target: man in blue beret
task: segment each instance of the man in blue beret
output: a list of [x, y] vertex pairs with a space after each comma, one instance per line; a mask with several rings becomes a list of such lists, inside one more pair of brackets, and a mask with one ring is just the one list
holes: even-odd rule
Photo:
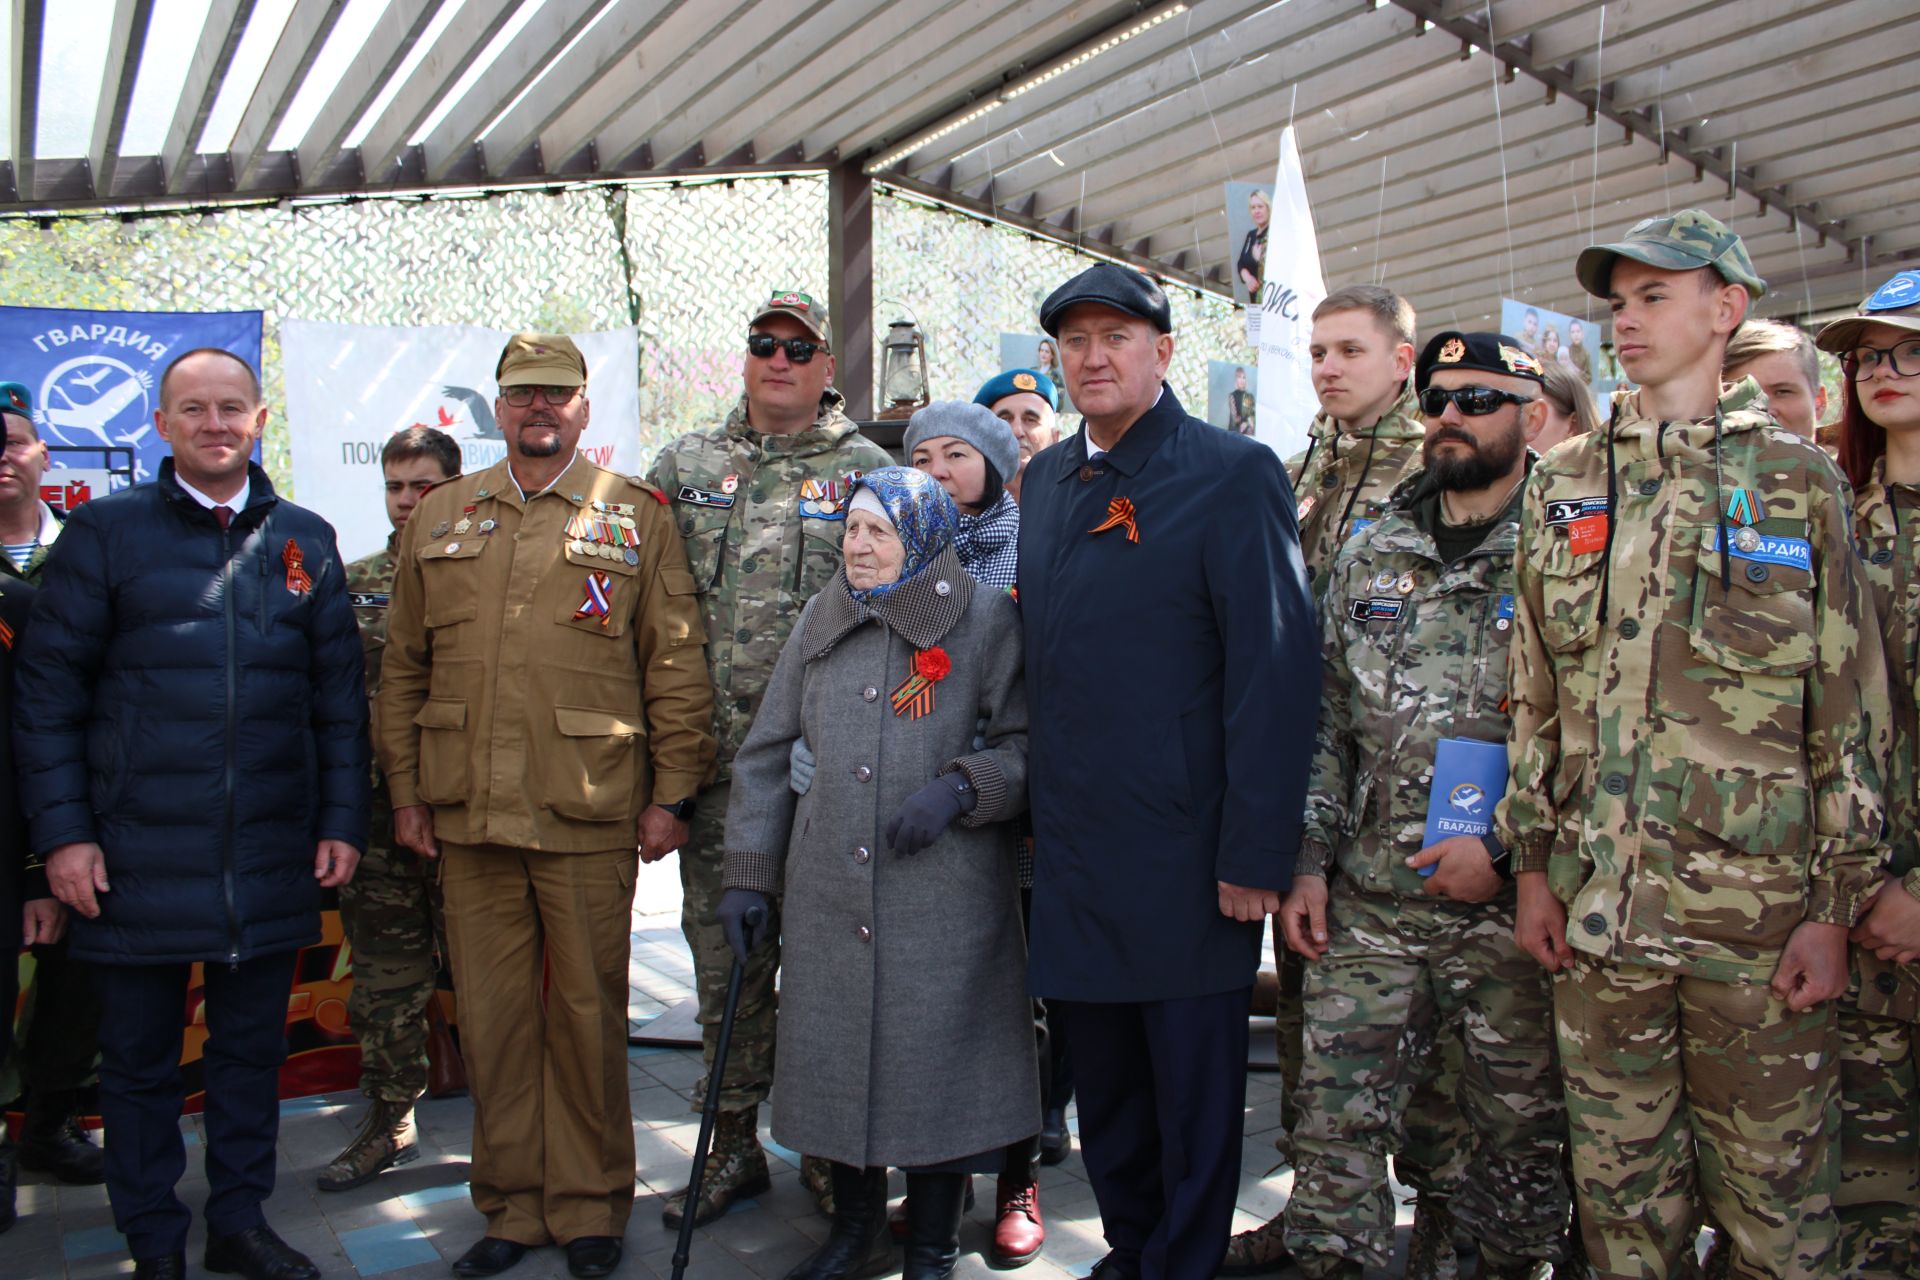
[[986, 407], [1011, 427], [1019, 447], [1019, 464], [1014, 475], [1004, 481], [1006, 488], [1018, 502], [1020, 479], [1033, 456], [1058, 441], [1059, 392], [1055, 382], [1042, 372], [1032, 369], [1018, 369], [1001, 373], [984, 384], [975, 398], [975, 402]]
[[1316, 626], [1290, 491], [1279, 459], [1269, 448], [1188, 415], [1164, 380], [1175, 346], [1166, 294], [1140, 273], [1103, 262], [1049, 295], [1039, 318], [1061, 349], [1067, 392], [1085, 428], [1032, 459], [1024, 491], [1019, 577], [1025, 633], [1035, 860], [1030, 986], [1064, 1021], [1073, 1045], [1082, 1148], [1111, 1251], [1093, 1273], [1105, 1280], [1212, 1277], [1226, 1250], [1240, 1173], [1249, 1007], [1266, 916], [1277, 909], [1299, 850], [1320, 680]]

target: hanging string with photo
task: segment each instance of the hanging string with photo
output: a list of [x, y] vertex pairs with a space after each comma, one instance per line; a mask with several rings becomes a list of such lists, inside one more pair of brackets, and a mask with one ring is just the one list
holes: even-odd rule
[[[1509, 281], [1508, 296], [1517, 297], [1515, 269], [1515, 254], [1510, 207], [1507, 149], [1504, 137], [1504, 122], [1500, 91], [1500, 76], [1501, 62], [1496, 52], [1489, 57], [1490, 79], [1495, 109], [1497, 139], [1500, 153], [1502, 202], [1506, 236], [1506, 269]], [[1497, 51], [1498, 43], [1495, 33], [1491, 0], [1486, 0], [1486, 19], [1489, 51]]]

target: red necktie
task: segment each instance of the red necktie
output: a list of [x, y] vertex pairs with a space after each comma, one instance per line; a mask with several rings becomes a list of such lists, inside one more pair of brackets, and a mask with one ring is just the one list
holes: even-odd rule
[[218, 505], [213, 508], [213, 513], [220, 527], [223, 531], [229, 528], [234, 514], [231, 508], [225, 505]]

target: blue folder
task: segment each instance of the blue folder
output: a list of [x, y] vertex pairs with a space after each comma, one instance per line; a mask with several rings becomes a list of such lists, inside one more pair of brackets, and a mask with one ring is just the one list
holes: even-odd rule
[[[1506, 790], [1509, 774], [1506, 744], [1463, 738], [1446, 738], [1437, 744], [1423, 846], [1429, 847], [1450, 836], [1483, 836], [1491, 830], [1494, 810]], [[1431, 875], [1435, 868], [1431, 866], [1421, 868], [1421, 875]]]

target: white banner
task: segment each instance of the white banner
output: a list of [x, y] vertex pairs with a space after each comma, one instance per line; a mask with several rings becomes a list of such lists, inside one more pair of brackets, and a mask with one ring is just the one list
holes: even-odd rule
[[1310, 425], [1320, 406], [1311, 381], [1310, 339], [1312, 311], [1326, 296], [1314, 228], [1293, 128], [1283, 129], [1259, 305], [1249, 311], [1249, 339], [1259, 347], [1255, 435], [1285, 458], [1306, 447]]
[[[498, 390], [492, 375], [510, 332], [467, 326], [359, 326], [288, 320], [281, 325], [281, 345], [296, 500], [334, 524], [343, 556], [350, 561], [379, 550], [390, 534], [379, 455], [390, 435], [412, 426], [435, 427], [453, 436], [461, 445], [465, 472], [484, 470], [503, 459], [506, 445], [495, 423], [493, 405]], [[647, 461], [640, 457], [637, 329], [571, 335], [587, 361], [591, 416], [579, 449], [596, 463], [627, 474], [641, 474]]]

